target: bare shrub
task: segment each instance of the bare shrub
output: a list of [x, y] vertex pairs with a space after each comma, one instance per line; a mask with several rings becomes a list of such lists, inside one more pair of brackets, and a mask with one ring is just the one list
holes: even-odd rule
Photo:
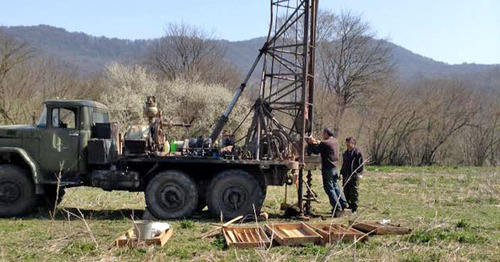
[[480, 94], [474, 102], [477, 112], [477, 116], [472, 119], [471, 122], [459, 135], [465, 139], [457, 139], [459, 147], [463, 157], [463, 164], [467, 165], [482, 166], [487, 164], [496, 165], [499, 158], [498, 151], [500, 143], [500, 97], [497, 95]]
[[364, 102], [364, 98], [370, 97], [372, 87], [382, 84], [392, 72], [392, 66], [389, 62], [390, 48], [382, 41], [373, 39], [375, 36], [368, 23], [364, 22], [361, 17], [348, 12], [343, 12], [339, 16], [335, 16], [327, 12], [320, 12], [320, 27], [324, 27], [328, 29], [320, 29], [320, 41], [318, 45], [319, 80], [318, 83], [334, 94], [336, 105], [337, 107], [333, 113], [333, 117], [338, 126], [342, 123], [344, 114], [347, 109], [355, 107]]
[[461, 82], [450, 80], [432, 80], [422, 82], [422, 85], [418, 86], [415, 95], [419, 107], [421, 111], [425, 116], [420, 135], [415, 142], [415, 150], [419, 155], [418, 165], [430, 165], [436, 163], [436, 156], [439, 149], [457, 133], [471, 123], [477, 112], [473, 106], [472, 91], [466, 88]]

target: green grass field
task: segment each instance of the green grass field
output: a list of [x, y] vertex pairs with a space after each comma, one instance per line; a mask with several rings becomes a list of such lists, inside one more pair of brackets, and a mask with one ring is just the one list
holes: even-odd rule
[[[345, 243], [332, 246], [329, 261], [429, 261], [500, 261], [500, 169], [484, 168], [449, 168], [369, 167], [361, 182], [359, 219], [388, 219], [414, 229], [410, 235], [400, 236], [372, 236], [368, 242], [352, 245]], [[131, 227], [131, 215], [139, 216], [145, 207], [142, 193], [110, 192], [89, 188], [75, 188], [68, 191], [54, 220], [47, 214], [38, 214], [24, 219], [0, 219], [0, 261], [22, 260], [43, 261], [82, 260], [87, 261], [304, 261], [319, 261], [329, 247], [309, 245], [304, 247], [274, 247], [270, 249], [226, 249], [223, 238], [200, 239], [201, 235], [211, 229], [217, 220], [208, 218], [203, 214], [189, 220], [178, 220], [170, 221], [174, 229], [174, 235], [165, 247], [129, 248], [113, 248], [114, 239]], [[291, 221], [280, 218], [279, 206], [284, 196], [284, 187], [272, 187], [268, 191], [263, 211], [268, 212], [272, 218], [266, 222]], [[318, 213], [329, 210], [326, 196], [322, 190], [320, 177], [315, 175], [314, 189], [320, 196], [320, 203], [312, 204]], [[84, 215], [85, 221], [70, 215], [65, 211], [80, 215], [79, 210]], [[340, 223], [347, 223], [349, 216], [334, 220]], [[289, 187], [292, 196], [295, 187]], [[320, 217], [312, 221], [321, 221]]]

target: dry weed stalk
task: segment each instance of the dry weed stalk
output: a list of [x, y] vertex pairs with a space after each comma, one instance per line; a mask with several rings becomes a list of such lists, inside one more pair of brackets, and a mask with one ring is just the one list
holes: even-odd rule
[[[266, 246], [266, 244], [262, 238], [262, 237], [259, 230], [258, 232], [259, 242], [259, 247], [256, 251], [256, 252], [259, 257], [263, 262], [270, 261], [274, 261], [276, 260], [272, 258], [271, 252], [270, 254], [269, 250], [272, 246], [272, 238], [271, 240], [271, 244], [268, 245], [270, 246]], [[258, 221], [258, 217], [256, 212], [255, 205], [253, 205], [253, 209], [255, 220], [256, 228], [260, 230], [260, 227]], [[274, 235], [274, 230], [273, 233]]]
[[78, 207], [77, 210], [78, 211], [80, 215], [78, 215], [72, 212], [67, 210], [68, 209], [62, 209], [68, 214], [68, 218], [70, 214], [71, 215], [83, 221], [89, 234], [89, 235], [96, 246], [98, 249], [99, 247], [99, 245], [94, 235], [92, 230], [86, 220], [84, 216], [84, 215]]
[[50, 225], [48, 231], [49, 233], [49, 235], [52, 230], [52, 228], [55, 218], [59, 196], [59, 192], [60, 188], [61, 178], [64, 165], [64, 160], [60, 162], [59, 163], [59, 170], [57, 174], [56, 175], [57, 184], [56, 185], [56, 196], [54, 200], [54, 202], [53, 211], [49, 210], [49, 214], [51, 218], [51, 220]]

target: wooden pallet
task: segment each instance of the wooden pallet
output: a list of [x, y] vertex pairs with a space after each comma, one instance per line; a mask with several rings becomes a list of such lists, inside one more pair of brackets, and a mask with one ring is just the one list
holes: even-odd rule
[[309, 243], [322, 244], [322, 237], [314, 230], [309, 226], [301, 222], [299, 223], [283, 224], [279, 224], [265, 225], [265, 230], [275, 241], [281, 245], [293, 246], [302, 245]]
[[411, 232], [411, 228], [403, 227], [398, 224], [388, 223], [383, 224], [377, 221], [362, 221], [356, 222], [350, 221], [350, 224], [352, 224], [352, 227], [362, 232], [379, 235], [382, 234], [407, 234]]
[[228, 247], [248, 248], [259, 247], [268, 247], [271, 245], [271, 241], [262, 228], [254, 226], [240, 226], [236, 227], [222, 227], [222, 233], [226, 241]]
[[344, 225], [340, 224], [320, 223], [322, 224], [307, 224], [318, 232], [322, 237], [324, 243], [333, 243], [341, 241], [347, 242], [360, 241], [366, 241], [369, 237], [364, 233], [359, 231], [351, 227], [351, 228]]
[[161, 234], [156, 237], [149, 239], [140, 240], [136, 238], [133, 228], [131, 228], [124, 234], [115, 240], [115, 244], [117, 247], [121, 247], [126, 246], [133, 247], [151, 245], [157, 245], [161, 247], [164, 246], [171, 237], [173, 234], [173, 228], [171, 228], [162, 232]]

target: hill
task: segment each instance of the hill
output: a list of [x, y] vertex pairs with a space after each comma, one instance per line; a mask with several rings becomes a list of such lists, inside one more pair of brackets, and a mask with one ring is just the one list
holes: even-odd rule
[[[67, 63], [78, 66], [83, 75], [99, 71], [108, 63], [115, 61], [126, 63], [143, 59], [147, 54], [147, 50], [154, 40], [131, 40], [93, 36], [79, 32], [68, 32], [67, 30], [46, 25], [26, 26], [0, 27], [0, 31], [12, 36], [21, 41], [26, 41], [35, 49], [41, 53], [55, 58]], [[452, 65], [419, 55], [393, 43], [378, 39], [388, 45], [393, 49], [392, 58], [397, 70], [397, 74], [402, 82], [409, 82], [425, 78], [458, 78], [473, 83], [483, 89], [488, 90], [498, 90], [500, 86], [500, 65], [464, 64]], [[261, 37], [248, 40], [231, 42], [226, 40], [218, 40], [225, 46], [227, 57], [238, 69], [242, 74], [246, 72], [266, 38]]]

